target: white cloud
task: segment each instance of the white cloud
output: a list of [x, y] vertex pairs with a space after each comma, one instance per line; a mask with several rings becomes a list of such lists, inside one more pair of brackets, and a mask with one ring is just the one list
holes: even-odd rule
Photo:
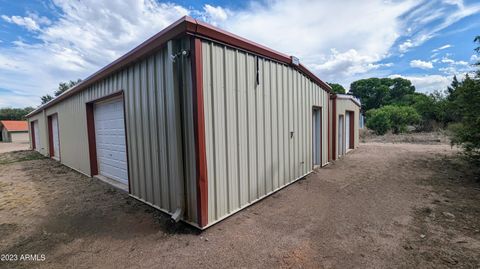
[[470, 58], [470, 62], [472, 63], [476, 63], [480, 61], [480, 56], [476, 54], [473, 54]]
[[373, 64], [373, 63], [379, 60], [378, 59], [374, 59], [364, 55], [360, 55], [355, 49], [351, 49], [345, 52], [341, 53], [334, 49], [332, 49], [331, 52], [332, 54], [328, 57], [324, 63], [320, 64], [313, 65], [314, 70], [319, 72], [333, 75], [335, 74], [340, 75], [344, 75], [349, 76], [360, 73], [364, 73], [372, 69], [378, 68], [380, 66]]
[[438, 69], [439, 71], [445, 74], [452, 75], [450, 76], [468, 73], [472, 73], [474, 70], [471, 65], [470, 67], [467, 62], [467, 65], [463, 65], [463, 64], [459, 66], [459, 65], [452, 64]]
[[442, 91], [446, 89], [450, 84], [452, 80], [451, 76], [434, 75], [414, 76], [404, 76], [396, 74], [388, 77], [395, 78], [399, 77], [404, 78], [410, 80], [415, 87], [416, 87], [416, 91], [426, 93], [430, 93], [436, 90]]
[[445, 45], [440, 47], [432, 50], [432, 52], [437, 52], [441, 50], [448, 49], [446, 48], [450, 48], [453, 46], [449, 44], [447, 44]]
[[412, 28], [409, 35], [407, 32], [408, 42], [408, 46], [399, 47], [399, 52], [404, 53], [410, 49], [421, 45], [428, 40], [438, 35], [439, 32], [443, 30], [464, 18], [480, 12], [480, 3], [473, 3], [466, 6], [462, 0], [438, 1], [433, 0], [431, 1], [425, 1], [421, 2], [408, 12], [403, 22]]
[[345, 52], [341, 53], [334, 49], [331, 49], [331, 55], [321, 64], [312, 64], [311, 67], [314, 72], [323, 74], [322, 78], [345, 77], [349, 77], [354, 76], [359, 74], [363, 74], [369, 71], [377, 69], [381, 67], [389, 67], [393, 66], [393, 63], [376, 63], [379, 59], [374, 59], [364, 55], [360, 55], [356, 50], [352, 49]]
[[[303, 64], [310, 68], [325, 81], [338, 81], [350, 79], [351, 74], [364, 74], [382, 66], [378, 63], [389, 55], [390, 49], [398, 38], [406, 30], [400, 21], [399, 17], [414, 5], [413, 1], [407, 1], [401, 2], [376, 0], [360, 2], [351, 0], [346, 2], [322, 1], [308, 1], [275, 0], [262, 2], [253, 2], [244, 10], [231, 11], [227, 20], [219, 26], [236, 34], [290, 55], [297, 56]], [[335, 20], [325, 20], [333, 14], [335, 14]], [[355, 23], [351, 22], [355, 17]]]
[[406, 52], [411, 48], [415, 46], [412, 42], [411, 40], [406, 40], [406, 41], [399, 45], [399, 51], [402, 53]]
[[458, 5], [456, 6], [462, 7], [464, 6], [463, 1], [464, 0], [443, 0], [442, 2], [446, 3], [447, 4], [454, 5]]
[[433, 66], [432, 62], [419, 60], [413, 60], [410, 62], [410, 66], [415, 68], [428, 69], [432, 69], [433, 67]]
[[451, 64], [455, 63], [455, 61], [447, 57], [443, 57], [445, 58], [442, 58], [441, 62], [444, 63]]
[[215, 7], [208, 4], [205, 4], [203, 8], [204, 12], [202, 18], [206, 21], [210, 23], [215, 26], [227, 20], [229, 11], [219, 6]]
[[28, 44], [21, 40], [14, 41], [14, 47], [0, 47], [0, 89], [6, 89], [27, 96], [34, 96], [29, 98], [13, 98], [13, 94], [8, 96], [10, 101], [1, 101], [0, 106], [5, 106], [5, 102], [20, 106], [31, 105], [38, 105], [40, 96], [53, 91], [61, 81], [86, 77], [117, 58], [184, 15], [188, 15], [190, 11], [180, 5], [159, 3], [153, 0], [132, 0], [124, 1], [120, 0], [103, 2], [94, 0], [78, 1], [57, 0], [53, 2], [60, 11], [60, 17], [52, 22], [44, 17], [28, 14], [29, 18], [34, 22], [27, 26], [26, 20], [16, 20], [17, 16], [1, 16], [5, 20], [35, 30], [35, 36], [41, 42]]
[[466, 61], [461, 61], [463, 60], [456, 61], [452, 59], [447, 56], [446, 56], [441, 59], [442, 64], [443, 63], [447, 65], [445, 66], [440, 68], [437, 70], [445, 74], [452, 75], [456, 75], [460, 74], [469, 73], [473, 71], [475, 69]]
[[[228, 9], [224, 7], [206, 4], [199, 11], [169, 2], [160, 2], [156, 0], [89, 0], [81, 1], [53, 0], [58, 17], [49, 19], [31, 12], [22, 15], [12, 14], [0, 16], [3, 20], [27, 28], [37, 42], [29, 43], [22, 39], [13, 42], [14, 47], [0, 46], [0, 89], [8, 89], [26, 96], [36, 96], [29, 104], [36, 103], [41, 95], [52, 92], [59, 82], [79, 78], [84, 78], [123, 54], [184, 15], [189, 14], [256, 42], [297, 57], [325, 81], [335, 81], [347, 85], [353, 80], [369, 76], [387, 76], [391, 73], [386, 69], [394, 64], [384, 62], [387, 57], [398, 51], [405, 52], [427, 40], [446, 27], [475, 11], [480, 4], [461, 5], [429, 1], [419, 2], [415, 0], [397, 1], [374, 0], [368, 1], [345, 0], [340, 3], [332, 1], [254, 0], [241, 9]], [[400, 39], [403, 44], [397, 45]]]
[[37, 23], [36, 21], [29, 17], [13, 16], [10, 17], [5, 15], [2, 15], [1, 18], [7, 22], [12, 23], [17, 25], [22, 26], [26, 28], [31, 31], [35, 31], [40, 29], [40, 27]]

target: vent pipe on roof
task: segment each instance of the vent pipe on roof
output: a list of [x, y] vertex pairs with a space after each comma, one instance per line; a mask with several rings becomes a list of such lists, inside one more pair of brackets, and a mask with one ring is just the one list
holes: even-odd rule
[[300, 65], [300, 61], [299, 58], [298, 58], [294, 56], [289, 57], [291, 58], [291, 64], [296, 65], [294, 66], [298, 66]]

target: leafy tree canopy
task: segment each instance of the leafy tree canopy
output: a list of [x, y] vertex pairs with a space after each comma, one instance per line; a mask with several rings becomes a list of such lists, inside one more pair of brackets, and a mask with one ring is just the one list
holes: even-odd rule
[[69, 82], [63, 82], [59, 83], [58, 89], [54, 92], [55, 97], [59, 96], [61, 94], [67, 90], [74, 86], [82, 81], [81, 79], [78, 79], [75, 81], [70, 80]]
[[[455, 118], [455, 123], [450, 125], [450, 128], [453, 132], [452, 143], [462, 146], [466, 154], [475, 165], [480, 168], [480, 83], [480, 68], [476, 72], [475, 76], [472, 78], [467, 74], [462, 82], [455, 79], [450, 88], [449, 105], [448, 109]], [[475, 50], [477, 54], [480, 54], [480, 36], [478, 36], [473, 40], [479, 45]], [[480, 62], [475, 65], [480, 66]]]
[[41, 104], [44, 104], [52, 100], [54, 97], [50, 96], [52, 95], [46, 94], [48, 95], [41, 96]]
[[360, 98], [362, 102], [362, 107], [363, 111], [367, 111], [371, 109], [378, 108], [385, 105], [401, 103], [406, 95], [415, 93], [415, 88], [409, 80], [401, 78], [370, 78], [368, 79], [364, 79], [353, 82], [350, 87], [350, 92], [355, 96]]
[[366, 126], [370, 129], [374, 130], [376, 134], [382, 135], [390, 130], [394, 133], [399, 133], [407, 131], [407, 126], [417, 124], [420, 120], [420, 116], [416, 110], [413, 107], [407, 106], [387, 105], [377, 109], [372, 109], [367, 112], [367, 119]]
[[[60, 95], [69, 89], [82, 81], [81, 79], [78, 79], [75, 81], [70, 80], [69, 82], [60, 82], [57, 90], [55, 90], [54, 95], [56, 97]], [[48, 94], [41, 97], [41, 104], [44, 104], [48, 102], [53, 99], [55, 98], [49, 94]]]
[[25, 108], [4, 108], [0, 109], [0, 120], [25, 120], [25, 116], [29, 113], [35, 109], [32, 107], [27, 107]]
[[335, 93], [341, 94], [345, 94], [346, 92], [345, 88], [341, 85], [336, 83], [327, 83], [332, 87], [332, 91]]

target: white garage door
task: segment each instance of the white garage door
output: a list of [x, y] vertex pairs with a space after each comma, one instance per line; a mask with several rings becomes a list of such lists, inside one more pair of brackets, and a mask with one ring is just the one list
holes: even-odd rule
[[96, 141], [97, 153], [98, 171], [100, 175], [113, 179], [124, 184], [128, 184], [128, 175], [125, 137], [123, 101], [122, 98], [96, 104], [95, 103], [94, 116], [95, 133]]
[[42, 147], [40, 137], [40, 135], [38, 121], [34, 121], [33, 124], [34, 132], [33, 130], [34, 136], [35, 146], [35, 150], [40, 151]]
[[60, 156], [60, 152], [59, 151], [60, 147], [59, 138], [58, 119], [58, 117], [56, 114], [51, 116], [52, 131], [53, 145], [54, 158], [58, 160], [59, 160]]
[[350, 149], [350, 134], [351, 136], [350, 129], [350, 113], [348, 112], [346, 112], [345, 122], [345, 126], [346, 144], [346, 150]]

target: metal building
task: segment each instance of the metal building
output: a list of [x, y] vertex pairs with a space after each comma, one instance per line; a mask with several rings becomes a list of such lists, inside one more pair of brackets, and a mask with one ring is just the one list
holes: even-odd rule
[[332, 147], [330, 157], [334, 160], [344, 155], [353, 149], [357, 148], [359, 144], [359, 128], [361, 117], [360, 111], [361, 105], [360, 100], [352, 95], [342, 94], [331, 95], [331, 114], [332, 112], [331, 122], [330, 143]]
[[325, 165], [329, 162], [329, 133], [332, 101], [329, 86], [310, 72], [295, 58], [272, 50], [189, 17], [184, 17], [58, 97], [28, 114], [32, 148], [88, 176], [94, 176], [126, 190], [135, 198], [200, 228], [205, 228], [305, 176], [315, 168]]
[[0, 142], [8, 142], [27, 143], [29, 142], [28, 125], [27, 121], [7, 120], [0, 120]]

